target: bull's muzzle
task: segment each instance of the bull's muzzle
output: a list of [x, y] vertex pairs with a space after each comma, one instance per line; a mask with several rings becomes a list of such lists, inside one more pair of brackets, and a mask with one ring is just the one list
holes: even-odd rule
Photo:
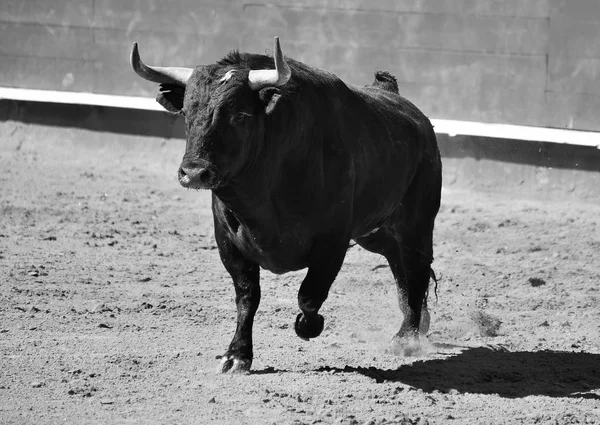
[[214, 187], [215, 183], [215, 173], [208, 167], [187, 167], [181, 166], [178, 171], [178, 178], [181, 185], [186, 188], [195, 189], [210, 189]]

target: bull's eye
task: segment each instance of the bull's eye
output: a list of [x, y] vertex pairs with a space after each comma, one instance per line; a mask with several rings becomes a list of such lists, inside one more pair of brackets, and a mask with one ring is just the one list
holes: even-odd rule
[[237, 113], [232, 115], [231, 119], [231, 123], [235, 125], [238, 125], [244, 122], [245, 119], [252, 116], [251, 114], [244, 112], [239, 112]]

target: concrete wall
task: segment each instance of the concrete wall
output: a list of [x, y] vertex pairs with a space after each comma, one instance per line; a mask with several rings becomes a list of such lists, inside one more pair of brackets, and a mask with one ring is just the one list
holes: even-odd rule
[[370, 84], [374, 69], [387, 69], [397, 76], [403, 93], [432, 117], [592, 130], [600, 130], [600, 44], [600, 1], [594, 0], [365, 0], [1, 0], [0, 5], [0, 85], [4, 86], [128, 95], [155, 96], [154, 88], [134, 75], [127, 62], [132, 41], [139, 41], [142, 57], [151, 64], [192, 66], [215, 61], [233, 48], [254, 53], [272, 49], [272, 37], [279, 34], [286, 55], [334, 72], [347, 81], [357, 84]]

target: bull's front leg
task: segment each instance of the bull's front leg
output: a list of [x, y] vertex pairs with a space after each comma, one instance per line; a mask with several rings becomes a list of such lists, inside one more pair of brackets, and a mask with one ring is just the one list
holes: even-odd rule
[[329, 290], [337, 275], [342, 265], [350, 239], [347, 235], [340, 234], [324, 235], [317, 239], [311, 251], [309, 268], [306, 276], [301, 285], [298, 295], [298, 302], [301, 313], [296, 317], [295, 330], [299, 337], [306, 340], [319, 336], [324, 328], [324, 318], [318, 312], [328, 295]]
[[252, 335], [253, 321], [260, 302], [259, 265], [246, 259], [229, 238], [222, 224], [215, 220], [215, 235], [221, 259], [226, 269], [232, 277], [236, 295], [235, 300], [237, 308], [237, 324], [235, 333], [227, 351], [221, 358], [220, 373], [233, 372], [246, 372], [250, 370], [253, 358]]

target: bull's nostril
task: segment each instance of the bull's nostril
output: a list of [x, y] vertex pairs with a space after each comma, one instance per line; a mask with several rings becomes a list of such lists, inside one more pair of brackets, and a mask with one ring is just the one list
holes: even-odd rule
[[191, 181], [190, 176], [191, 178], [191, 176], [188, 170], [187, 172], [183, 167], [180, 167], [178, 171], [178, 179], [181, 185], [185, 187], [187, 187], [190, 185]]
[[210, 186], [213, 182], [214, 178], [214, 174], [211, 170], [204, 168], [197, 167], [191, 168], [180, 167], [178, 171], [178, 178], [181, 185], [185, 187], [194, 188], [205, 188]]

